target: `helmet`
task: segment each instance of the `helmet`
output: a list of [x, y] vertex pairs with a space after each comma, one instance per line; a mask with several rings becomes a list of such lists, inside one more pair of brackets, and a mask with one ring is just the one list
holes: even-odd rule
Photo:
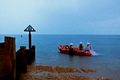
[[82, 44], [82, 42], [79, 43]]
[[70, 43], [70, 45], [73, 45], [73, 43]]
[[89, 42], [86, 44], [91, 44]]

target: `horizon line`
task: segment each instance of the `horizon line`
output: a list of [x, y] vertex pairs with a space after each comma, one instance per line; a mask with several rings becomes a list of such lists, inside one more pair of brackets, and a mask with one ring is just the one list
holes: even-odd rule
[[[120, 34], [38, 34], [32, 33], [34, 34], [30, 33], [33, 35], [120, 35]], [[27, 35], [27, 33], [22, 34], [18, 33], [19, 34], [0, 34], [1, 35]], [[28, 34], [29, 34], [29, 33], [28, 32]]]

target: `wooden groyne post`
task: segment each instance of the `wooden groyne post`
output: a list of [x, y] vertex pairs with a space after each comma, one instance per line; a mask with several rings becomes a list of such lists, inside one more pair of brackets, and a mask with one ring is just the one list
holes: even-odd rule
[[6, 43], [2, 42], [4, 43], [0, 43], [0, 80], [4, 79], [5, 77], [5, 59], [4, 56], [5, 58], [4, 50], [5, 52], [4, 48], [4, 44]]
[[26, 47], [25, 46], [21, 46], [20, 48], [16, 53], [16, 71], [17, 69], [16, 74], [16, 80], [20, 80], [20, 73], [26, 73], [27, 71], [27, 66], [26, 53]]
[[5, 39], [5, 42], [4, 43], [0, 43], [0, 80], [16, 80], [16, 49], [15, 42], [15, 38], [11, 37], [5, 37], [4, 41]]

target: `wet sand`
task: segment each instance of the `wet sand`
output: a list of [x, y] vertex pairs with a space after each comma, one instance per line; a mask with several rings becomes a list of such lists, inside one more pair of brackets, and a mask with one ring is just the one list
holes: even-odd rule
[[[78, 76], [74, 75], [71, 73], [75, 73], [77, 72], [82, 74], [83, 73], [89, 73], [89, 72], [93, 73], [97, 73], [98, 71], [90, 69], [88, 69], [80, 68], [79, 70], [75, 68], [65, 67], [67, 68], [56, 66], [54, 69], [52, 66], [48, 66], [36, 65], [37, 66], [31, 65], [27, 65], [27, 73], [21, 73], [21, 77], [20, 80], [112, 80], [108, 78], [102, 78], [104, 77], [100, 78], [95, 78], [97, 77], [92, 78], [85, 76]], [[69, 74], [70, 72], [71, 74]]]

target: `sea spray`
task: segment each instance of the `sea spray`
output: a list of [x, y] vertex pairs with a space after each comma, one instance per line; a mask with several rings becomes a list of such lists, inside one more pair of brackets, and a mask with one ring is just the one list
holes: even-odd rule
[[96, 52], [92, 53], [92, 56], [97, 56], [101, 54], [99, 53], [94, 53]]
[[95, 52], [97, 51], [91, 50], [90, 49], [90, 54], [91, 52], [93, 57], [94, 56], [100, 55], [100, 53]]

